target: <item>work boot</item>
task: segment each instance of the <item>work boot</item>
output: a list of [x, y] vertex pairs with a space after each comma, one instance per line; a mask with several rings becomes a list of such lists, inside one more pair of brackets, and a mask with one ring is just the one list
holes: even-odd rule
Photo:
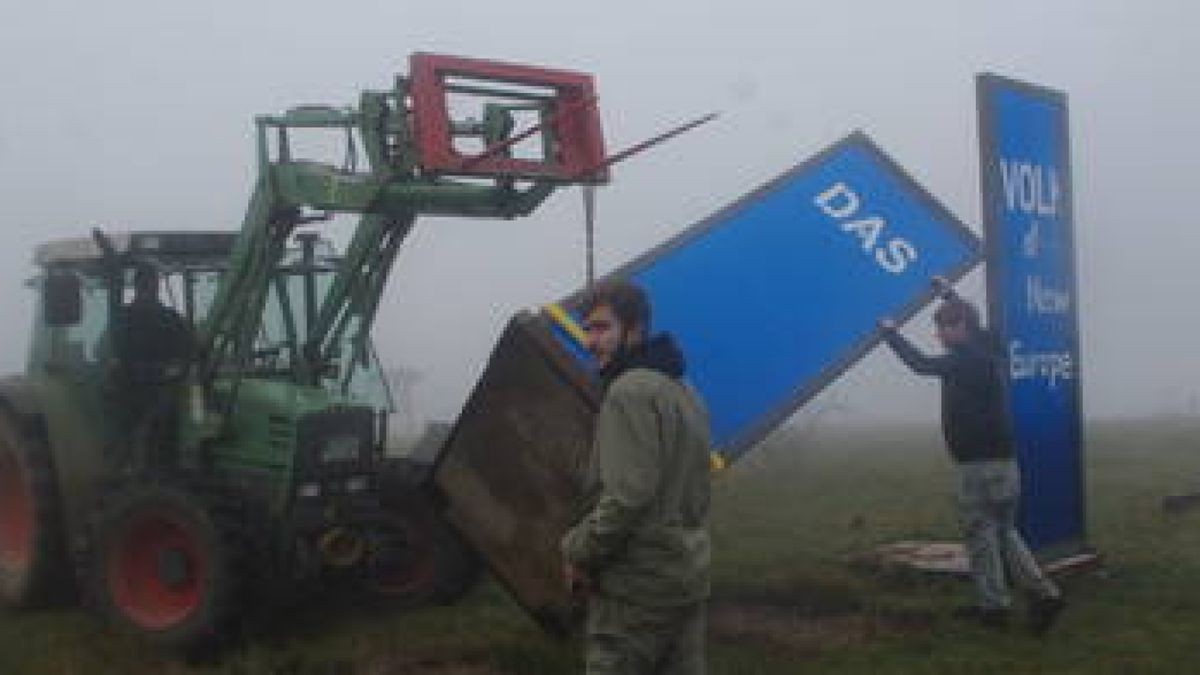
[[951, 615], [956, 619], [977, 624], [987, 628], [996, 629], [1002, 629], [1008, 626], [1010, 610], [1002, 607], [986, 608], [975, 605], [956, 608]]
[[1061, 595], [1054, 596], [1042, 596], [1031, 599], [1028, 606], [1028, 619], [1030, 632], [1035, 636], [1042, 636], [1049, 630], [1065, 607], [1065, 601]]

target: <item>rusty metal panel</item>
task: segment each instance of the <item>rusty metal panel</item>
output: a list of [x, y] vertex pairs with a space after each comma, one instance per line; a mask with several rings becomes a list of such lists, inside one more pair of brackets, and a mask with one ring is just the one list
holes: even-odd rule
[[553, 632], [564, 633], [570, 630], [573, 603], [564, 587], [558, 542], [582, 508], [581, 499], [599, 393], [587, 374], [554, 337], [549, 319], [524, 312], [513, 318], [500, 338], [481, 377], [440, 454], [434, 473], [435, 484], [445, 499], [447, 518], [487, 561], [493, 573], [542, 626]]

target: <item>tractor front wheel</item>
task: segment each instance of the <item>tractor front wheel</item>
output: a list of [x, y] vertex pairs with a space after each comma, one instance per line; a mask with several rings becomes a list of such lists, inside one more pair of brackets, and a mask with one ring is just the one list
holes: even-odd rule
[[438, 515], [430, 506], [413, 498], [402, 504], [392, 504], [385, 519], [374, 529], [367, 565], [366, 588], [376, 601], [395, 607], [402, 607], [426, 604], [449, 604], [463, 595], [473, 587], [481, 575], [482, 565], [478, 557]]
[[225, 638], [236, 609], [238, 571], [234, 562], [238, 551], [232, 535], [234, 526], [223, 514], [192, 491], [177, 486], [152, 483], [148, 485], [125, 485], [111, 493], [92, 528], [88, 586], [93, 603], [114, 623], [166, 648], [185, 652], [210, 646]]
[[15, 417], [0, 408], [0, 604], [10, 607], [23, 608], [47, 604], [63, 589], [68, 578], [56, 485], [48, 448], [39, 439], [23, 430]]

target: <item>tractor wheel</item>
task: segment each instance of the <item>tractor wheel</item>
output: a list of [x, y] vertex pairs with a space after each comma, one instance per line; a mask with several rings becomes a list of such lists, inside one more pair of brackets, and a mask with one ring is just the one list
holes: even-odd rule
[[90, 599], [95, 608], [121, 628], [140, 635], [165, 648], [190, 654], [220, 644], [227, 636], [239, 602], [240, 550], [235, 521], [227, 510], [200, 497], [196, 492], [173, 484], [125, 484], [108, 495], [91, 527], [84, 571]]
[[458, 599], [473, 587], [481, 576], [482, 566], [480, 559], [428, 505], [414, 499], [392, 507], [373, 532], [371, 549], [367, 564], [366, 589], [375, 600], [392, 607], [406, 607], [425, 604], [448, 604]]
[[18, 609], [46, 605], [61, 595], [65, 587], [69, 587], [64, 542], [59, 511], [59, 501], [49, 451], [44, 442], [22, 431], [16, 417], [0, 409], [0, 604]]

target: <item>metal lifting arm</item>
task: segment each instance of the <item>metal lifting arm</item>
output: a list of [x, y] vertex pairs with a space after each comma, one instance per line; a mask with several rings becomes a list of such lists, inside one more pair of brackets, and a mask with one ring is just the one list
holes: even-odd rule
[[248, 353], [259, 327], [268, 290], [298, 213], [285, 213], [276, 200], [269, 171], [262, 173], [256, 185], [226, 272], [222, 278], [208, 316], [199, 333], [199, 362], [195, 372], [201, 382], [209, 384], [221, 367], [231, 363], [241, 364], [248, 360]]
[[368, 339], [382, 293], [400, 246], [415, 222], [415, 214], [391, 218], [372, 214], [363, 217], [356, 230], [343, 264], [339, 267], [332, 286], [326, 294], [306, 342], [304, 352], [304, 378], [316, 385], [326, 364], [332, 362], [339, 345], [348, 331], [353, 331], [352, 354], [347, 362], [352, 366], [341, 374], [341, 386], [344, 391], [349, 384], [353, 364], [365, 359]]
[[[526, 179], [519, 188], [511, 177], [501, 176], [469, 182], [423, 173], [415, 156], [411, 113], [405, 106], [404, 80], [395, 92], [364, 92], [359, 110], [307, 107], [256, 119], [259, 174], [230, 262], [199, 335], [199, 360], [192, 377], [209, 392], [217, 375], [230, 374], [235, 385], [250, 363], [269, 293], [276, 282], [289, 238], [298, 224], [326, 219], [332, 213], [362, 214], [347, 251], [337, 266], [331, 286], [320, 300], [319, 310], [300, 339], [304, 347], [292, 363], [296, 381], [319, 386], [329, 375], [339, 345], [351, 335], [352, 354], [338, 380], [345, 390], [355, 363], [365, 359], [367, 340], [382, 292], [400, 246], [419, 214], [511, 218], [531, 213], [562, 181]], [[352, 141], [356, 132], [367, 157], [367, 171], [358, 171], [351, 160], [341, 167], [293, 158], [289, 131], [304, 128], [342, 129]], [[481, 136], [486, 144], [505, 140], [495, 137], [494, 125], [477, 125], [455, 133]], [[506, 132], [512, 129], [511, 119], [489, 110]], [[275, 141], [274, 157], [271, 152], [272, 135]]]
[[[707, 121], [713, 116], [698, 119], [608, 158], [605, 154], [594, 86], [589, 74], [431, 54], [414, 54], [410, 63], [412, 77], [398, 78], [392, 91], [364, 91], [358, 109], [307, 106], [256, 119], [259, 175], [228, 267], [198, 337], [198, 360], [191, 376], [211, 400], [217, 376], [230, 378], [225, 407], [235, 404], [238, 383], [251, 364], [269, 293], [276, 292], [292, 354], [289, 362], [293, 381], [320, 387], [336, 381], [345, 393], [356, 364], [365, 362], [368, 336], [388, 277], [400, 247], [419, 215], [509, 218], [530, 214], [560, 185], [604, 183], [610, 165]], [[311, 275], [304, 288], [304, 327], [298, 326], [280, 265], [297, 225], [326, 219], [336, 213], [360, 215], [347, 252], [336, 265], [331, 285], [319, 301]], [[326, 129], [345, 133], [348, 153], [342, 166], [294, 158], [290, 132], [300, 129]], [[464, 98], [484, 102], [479, 119], [450, 119]], [[359, 143], [366, 157], [366, 171], [356, 166]], [[305, 268], [314, 272], [310, 241]], [[338, 351], [348, 343], [350, 354]]]

